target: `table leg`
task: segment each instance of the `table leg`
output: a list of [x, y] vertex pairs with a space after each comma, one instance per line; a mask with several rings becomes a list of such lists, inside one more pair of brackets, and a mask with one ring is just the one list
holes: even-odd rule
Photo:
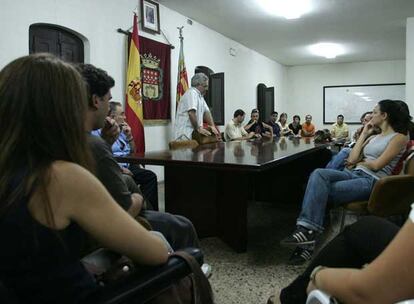
[[247, 239], [248, 235], [247, 224], [247, 211], [249, 195], [251, 191], [251, 186], [249, 182], [249, 177], [247, 173], [239, 172], [224, 171], [219, 173], [219, 178], [217, 202], [219, 233], [220, 238], [237, 252], [245, 252], [247, 249]]
[[199, 237], [218, 236], [217, 223], [216, 194], [217, 190], [217, 174], [215, 171], [202, 168], [195, 168], [175, 166], [165, 166], [165, 210], [170, 213], [182, 215], [191, 220], [196, 229]]

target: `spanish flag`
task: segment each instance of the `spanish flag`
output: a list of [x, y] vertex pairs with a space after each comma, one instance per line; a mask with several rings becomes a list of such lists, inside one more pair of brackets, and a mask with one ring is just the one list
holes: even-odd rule
[[125, 112], [128, 123], [132, 129], [132, 133], [136, 147], [136, 152], [141, 153], [145, 152], [145, 142], [143, 122], [143, 108], [141, 90], [142, 85], [141, 80], [141, 67], [139, 49], [138, 29], [137, 22], [137, 17], [134, 13], [133, 22], [133, 28], [130, 46], [127, 72], [126, 93], [126, 103]]
[[184, 59], [183, 46], [183, 37], [180, 37], [180, 51], [178, 65], [177, 89], [176, 98], [176, 106], [178, 106], [178, 102], [179, 104], [181, 98], [187, 90], [188, 88], [188, 81], [185, 63]]

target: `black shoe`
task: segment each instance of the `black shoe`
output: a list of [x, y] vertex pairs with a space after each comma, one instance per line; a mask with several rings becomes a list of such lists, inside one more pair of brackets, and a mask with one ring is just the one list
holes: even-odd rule
[[280, 245], [284, 247], [288, 247], [292, 248], [296, 247], [300, 245], [313, 245], [315, 244], [316, 232], [312, 230], [309, 230], [301, 226], [298, 226], [296, 230], [289, 236], [280, 241]]
[[313, 250], [304, 248], [302, 247], [297, 247], [292, 254], [288, 261], [288, 264], [291, 265], [301, 265], [305, 263], [310, 260], [311, 260], [313, 254]]

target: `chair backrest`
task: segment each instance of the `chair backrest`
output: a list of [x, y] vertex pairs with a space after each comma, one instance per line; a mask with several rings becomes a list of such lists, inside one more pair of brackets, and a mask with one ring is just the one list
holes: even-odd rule
[[[377, 181], [371, 194], [367, 208], [370, 213], [377, 216], [384, 217], [395, 215], [408, 214], [411, 205], [414, 201], [414, 191], [412, 190], [414, 183], [414, 175], [398, 175], [396, 176], [390, 176], [384, 177]], [[410, 159], [410, 166], [414, 164]]]
[[410, 140], [407, 142], [406, 149], [406, 150], [394, 168], [391, 174], [394, 175], [399, 175], [402, 170], [404, 166], [404, 163], [409, 155], [414, 152], [414, 140]]
[[414, 175], [414, 149], [411, 149], [411, 152], [406, 159], [404, 166], [404, 173], [408, 175]]

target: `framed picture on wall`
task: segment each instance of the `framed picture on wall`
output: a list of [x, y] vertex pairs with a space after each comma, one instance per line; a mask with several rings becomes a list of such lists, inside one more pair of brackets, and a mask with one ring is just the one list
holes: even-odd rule
[[160, 33], [160, 27], [159, 8], [159, 4], [153, 1], [149, 0], [141, 0], [141, 13], [142, 29], [145, 31], [153, 33]]

